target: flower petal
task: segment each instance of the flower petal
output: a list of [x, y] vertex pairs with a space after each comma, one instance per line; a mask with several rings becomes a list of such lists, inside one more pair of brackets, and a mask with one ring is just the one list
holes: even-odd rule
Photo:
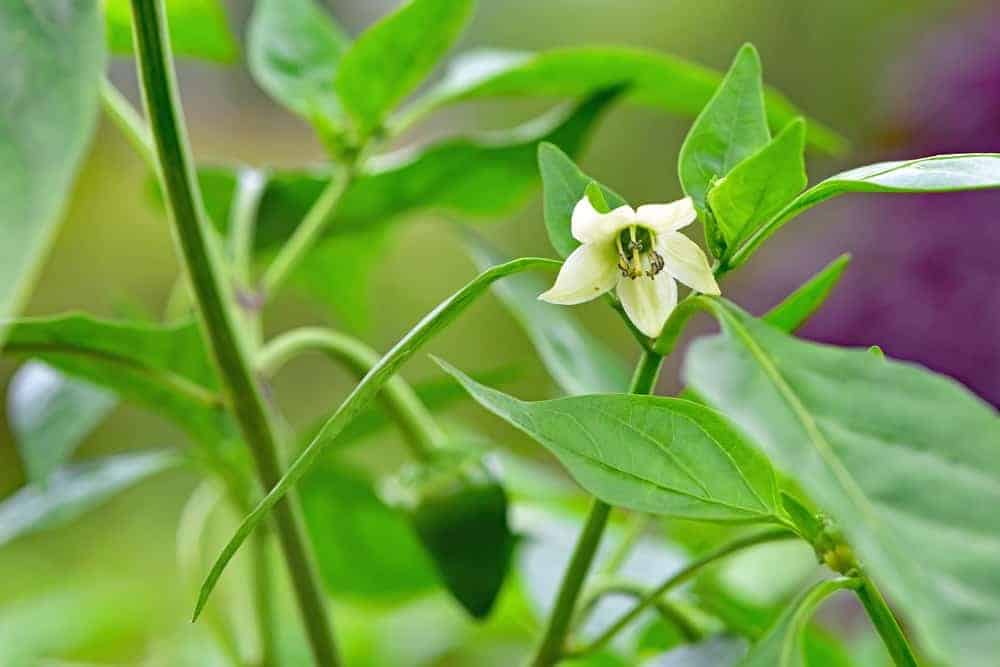
[[641, 332], [650, 337], [655, 337], [659, 335], [670, 313], [677, 304], [677, 287], [674, 279], [662, 272], [653, 278], [643, 277], [632, 279], [622, 278], [617, 284], [617, 294], [629, 318]]
[[691, 197], [686, 197], [670, 203], [660, 204], [649, 204], [641, 206], [636, 210], [636, 218], [647, 227], [659, 234], [664, 234], [681, 229], [695, 220], [697, 216]]
[[584, 244], [601, 242], [611, 239], [614, 235], [635, 222], [635, 213], [630, 206], [624, 205], [606, 213], [601, 213], [594, 209], [586, 195], [575, 205], [571, 219], [571, 232], [574, 238]]
[[609, 244], [584, 244], [573, 251], [565, 261], [552, 288], [537, 297], [546, 302], [564, 305], [571, 305], [589, 301], [609, 291], [616, 283], [619, 273], [617, 266], [617, 254], [614, 246]]
[[657, 236], [656, 243], [656, 249], [663, 257], [666, 271], [679, 281], [699, 292], [710, 295], [717, 295], [721, 293], [705, 254], [698, 245], [685, 236], [677, 232]]

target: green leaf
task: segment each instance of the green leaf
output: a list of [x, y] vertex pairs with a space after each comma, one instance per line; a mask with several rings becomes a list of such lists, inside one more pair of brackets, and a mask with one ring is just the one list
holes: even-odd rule
[[707, 201], [708, 193], [717, 180], [727, 175], [735, 166], [767, 144], [770, 138], [764, 103], [760, 59], [754, 47], [748, 44], [740, 49], [722, 83], [693, 123], [680, 149], [678, 171], [683, 190], [693, 201], [705, 226], [707, 236], [714, 252], [718, 255], [723, 246]]
[[832, 290], [838, 283], [851, 258], [849, 254], [842, 254], [766, 313], [761, 319], [785, 332], [793, 332], [803, 325], [822, 305]]
[[505, 490], [481, 463], [478, 456], [460, 451], [439, 453], [436, 459], [428, 463], [409, 467], [384, 486], [386, 494], [394, 505], [405, 511], [421, 542], [435, 564], [441, 579], [449, 591], [468, 613], [477, 619], [485, 619], [493, 608], [510, 566], [515, 540], [508, 523], [508, 502]]
[[823, 600], [841, 590], [852, 588], [854, 581], [849, 579], [835, 579], [822, 581], [814, 585], [793, 601], [766, 633], [752, 648], [740, 663], [740, 667], [805, 667], [811, 663], [818, 667], [829, 663], [812, 663], [806, 660], [805, 640], [808, 622], [815, 609]]
[[723, 325], [723, 334], [694, 342], [683, 370], [688, 383], [763, 448], [777, 468], [794, 480], [843, 532], [865, 568], [905, 614], [931, 659], [974, 666], [992, 664], [1000, 646], [1000, 574], [995, 566], [1000, 522], [994, 508], [1000, 501], [1000, 421], [994, 409], [951, 380], [912, 365], [880, 358], [863, 349], [841, 349], [797, 340], [719, 300], [706, 300]]
[[342, 463], [326, 460], [307, 474], [300, 485], [300, 497], [304, 519], [314, 550], [318, 567], [328, 591], [335, 595], [357, 596], [364, 599], [398, 600], [432, 590], [437, 585], [437, 578], [432, 565], [403, 515], [382, 503], [371, 483], [361, 471]]
[[774, 474], [767, 462], [714, 411], [693, 402], [672, 398], [619, 394], [579, 396], [546, 401], [524, 402], [479, 384], [456, 369], [440, 361], [442, 368], [460, 381], [478, 403], [548, 448], [587, 491], [610, 504], [648, 513], [693, 519], [733, 522], [782, 521]]
[[[172, 52], [177, 56], [183, 56], [224, 63], [234, 62], [238, 51], [235, 42], [228, 28], [223, 6], [219, 0], [170, 0], [165, 3]], [[132, 20], [129, 0], [104, 0], [108, 46], [114, 54], [129, 54], [133, 52]]]
[[8, 406], [8, 420], [29, 481], [44, 484], [52, 472], [66, 461], [79, 445], [117, 404], [116, 396], [106, 390], [89, 382], [68, 377], [42, 362], [30, 362], [23, 365], [12, 378], [7, 394]]
[[[537, 295], [546, 290], [546, 283], [524, 274], [494, 285], [493, 290], [510, 311], [528, 335], [547, 371], [563, 392], [569, 395], [623, 392], [628, 386], [629, 374], [621, 359], [600, 340], [592, 336], [563, 308], [539, 301]], [[510, 260], [479, 236], [469, 233], [466, 238], [470, 254], [480, 271]]]
[[469, 305], [485, 292], [494, 281], [518, 272], [545, 267], [554, 268], [559, 266], [559, 262], [540, 258], [521, 258], [485, 271], [430, 312], [393, 346], [356, 386], [312, 441], [296, 459], [278, 482], [246, 517], [213, 565], [201, 589], [194, 617], [199, 614], [226, 566], [241, 545], [267, 513], [312, 466], [327, 446], [335, 440], [349, 423], [373, 401], [384, 384], [430, 339], [449, 324]]
[[[623, 85], [628, 87], [627, 101], [687, 117], [695, 117], [714, 94], [722, 78], [717, 72], [668, 54], [622, 46], [586, 46], [554, 49], [538, 53], [482, 50], [462, 54], [453, 61], [445, 78], [404, 112], [397, 122], [406, 125], [445, 105], [468, 100], [499, 97], [508, 98], [531, 96], [552, 97], [575, 97], [610, 86]], [[779, 129], [801, 114], [779, 93], [768, 89], [765, 94], [771, 128]], [[810, 145], [830, 153], [838, 153], [844, 150], [845, 140], [816, 121], [810, 120], [808, 134]]]
[[98, 107], [98, 87], [106, 63], [97, 0], [68, 3], [55, 0], [40, 0], [33, 2], [4, 2], [0, 7], [0, 60], [3, 64], [3, 101], [0, 105], [0, 295], [0, 347], [10, 319], [22, 308], [56, 231], [69, 192], [95, 126]]
[[127, 487], [178, 462], [177, 456], [165, 451], [146, 452], [121, 454], [77, 464], [67, 464], [56, 470], [44, 487], [37, 483], [26, 486], [0, 502], [0, 546], [18, 537], [71, 520]]
[[[354, 179], [327, 225], [327, 236], [342, 235], [386, 224], [405, 215], [427, 210], [442, 210], [463, 217], [494, 218], [516, 211], [538, 182], [536, 147], [542, 140], [557, 144], [573, 155], [580, 152], [600, 116], [615, 98], [616, 91], [602, 91], [575, 105], [554, 112], [511, 130], [483, 134], [477, 137], [450, 139], [418, 151], [405, 150], [373, 158]], [[287, 240], [330, 179], [330, 172], [297, 170], [272, 172], [260, 203], [256, 240], [258, 252], [275, 248]], [[235, 178], [233, 168], [201, 168], [198, 176], [205, 195], [208, 214], [221, 231], [228, 223]]]
[[361, 141], [378, 131], [384, 118], [406, 96], [418, 86], [457, 39], [472, 10], [473, 0], [408, 0], [404, 4], [363, 32], [343, 56], [335, 82], [342, 103], [355, 122], [355, 128]]
[[625, 200], [616, 193], [595, 181], [580, 170], [570, 157], [557, 146], [546, 142], [538, 145], [538, 168], [542, 178], [544, 197], [544, 220], [551, 244], [558, 254], [565, 258], [581, 244], [571, 235], [571, 218], [574, 207], [585, 195], [593, 183], [599, 188], [609, 210], [626, 204]]
[[708, 203], [728, 248], [734, 248], [801, 192], [807, 184], [804, 160], [805, 124], [800, 118], [791, 123], [768, 144], [739, 163], [713, 186], [708, 195]]
[[328, 14], [312, 0], [257, 0], [248, 28], [247, 58], [250, 71], [257, 83], [274, 99], [305, 118], [326, 127], [337, 128], [343, 124], [343, 113], [333, 84], [341, 57], [351, 41]]
[[95, 319], [83, 314], [70, 314], [53, 317], [17, 319], [11, 327], [5, 351], [7, 355], [40, 359], [66, 374], [104, 387], [157, 413], [165, 415], [186, 429], [195, 439], [208, 444], [216, 444], [220, 433], [226, 432], [227, 423], [213, 368], [205, 352], [197, 326], [192, 323], [166, 326]]
[[991, 189], [1000, 188], [1000, 153], [974, 153], [924, 157], [912, 160], [878, 163], [849, 170], [832, 176], [802, 193], [756, 231], [733, 256], [730, 265], [734, 267], [744, 263], [756, 250], [760, 244], [794, 217], [822, 202], [845, 193], [928, 193]]

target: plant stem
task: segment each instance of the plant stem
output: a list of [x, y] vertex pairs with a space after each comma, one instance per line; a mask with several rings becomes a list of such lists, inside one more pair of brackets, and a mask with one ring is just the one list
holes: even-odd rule
[[253, 545], [255, 610], [257, 617], [257, 624], [260, 647], [259, 667], [275, 667], [277, 663], [277, 654], [275, 637], [273, 627], [275, 621], [274, 610], [274, 599], [271, 572], [270, 533], [266, 530], [259, 530], [254, 536]]
[[[162, 0], [132, 0], [134, 30], [140, 80], [158, 160], [158, 170], [179, 247], [196, 299], [203, 329], [234, 414], [249, 447], [262, 485], [270, 489], [281, 479], [281, 469], [277, 442], [272, 424], [245, 353], [244, 342], [239, 335], [220, 261], [211, 243], [183, 125]], [[322, 667], [339, 664], [323, 595], [293, 498], [289, 495], [275, 506], [274, 521], [315, 661]]]
[[[594, 498], [586, 523], [577, 543], [560, 585], [555, 604], [542, 639], [531, 662], [532, 667], [550, 667], [560, 659], [579, 595], [594, 558], [610, 514], [611, 506]], [[635, 394], [650, 394], [654, 389], [662, 361], [662, 356], [650, 350], [643, 350], [633, 376], [629, 392]]]
[[332, 175], [331, 179], [278, 254], [266, 270], [262, 278], [260, 289], [265, 299], [276, 293], [303, 257], [315, 244], [354, 176], [354, 165], [348, 165], [339, 169]]
[[[381, 355], [363, 342], [351, 336], [327, 329], [312, 327], [304, 327], [286, 333], [274, 339], [261, 350], [257, 358], [257, 368], [267, 376], [273, 375], [290, 359], [305, 351], [318, 350], [335, 360], [344, 363], [361, 379], [381, 360]], [[411, 387], [401, 377], [396, 376], [386, 382], [381, 389], [381, 397], [386, 407], [404, 434], [416, 458], [426, 461], [431, 457], [433, 451], [444, 445], [445, 436], [430, 413]]]
[[[702, 632], [692, 620], [682, 610], [666, 599], [660, 597], [653, 605], [660, 616], [670, 623], [675, 626], [686, 642], [693, 643], [699, 641], [702, 637]], [[623, 595], [639, 600], [644, 598], [648, 592], [640, 585], [633, 582], [618, 580], [611, 580], [596, 587], [584, 601], [581, 605], [584, 611], [589, 611], [596, 607], [605, 595]]]
[[599, 649], [633, 621], [645, 610], [656, 603], [666, 592], [688, 580], [706, 566], [731, 554], [759, 544], [798, 537], [796, 534], [787, 529], [782, 528], [738, 538], [717, 548], [701, 557], [689, 563], [683, 568], [668, 578], [655, 589], [647, 594], [631, 609], [624, 613], [593, 641], [584, 647], [570, 651], [566, 654], [574, 657], [588, 654]]
[[252, 277], [254, 234], [259, 205], [267, 183], [267, 176], [259, 169], [248, 168], [239, 170], [232, 204], [229, 224], [230, 240], [230, 249], [234, 274], [241, 288], [252, 288]]
[[908, 642], [895, 616], [879, 590], [867, 576], [861, 578], [861, 582], [856, 591], [873, 624], [897, 667], [917, 667], [918, 663]]
[[157, 165], [155, 151], [148, 131], [143, 120], [132, 105], [108, 79], [103, 78], [100, 85], [100, 97], [103, 109], [129, 142], [138, 155], [142, 158], [148, 168], [155, 172]]

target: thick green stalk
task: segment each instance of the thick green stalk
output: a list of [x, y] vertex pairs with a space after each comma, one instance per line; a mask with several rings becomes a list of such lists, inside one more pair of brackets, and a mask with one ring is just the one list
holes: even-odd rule
[[893, 660], [896, 667], [917, 667], [918, 663], [908, 642], [892, 611], [887, 604], [881, 593], [871, 580], [863, 576], [856, 592]]
[[[360, 380], [380, 361], [381, 357], [375, 350], [354, 337], [327, 329], [312, 327], [304, 327], [286, 333], [275, 338], [258, 353], [257, 364], [259, 370], [267, 376], [274, 374], [289, 360], [307, 350], [317, 350], [348, 366]], [[445, 436], [430, 413], [411, 387], [402, 378], [397, 376], [387, 381], [382, 387], [380, 397], [396, 423], [403, 432], [415, 456], [422, 460], [429, 460], [433, 451], [444, 444]]]
[[[220, 262], [211, 243], [183, 126], [162, 0], [132, 0], [134, 29], [139, 72], [147, 115], [156, 149], [158, 169], [180, 252], [194, 292], [203, 329], [235, 417], [252, 454], [261, 483], [266, 489], [275, 486], [282, 474], [275, 432], [250, 366], [231, 306], [232, 301]], [[323, 666], [339, 664], [321, 587], [292, 497], [287, 497], [275, 506], [274, 520], [304, 624], [316, 662]]]
[[[550, 667], [560, 659], [579, 596], [587, 575], [594, 559], [610, 514], [611, 506], [599, 500], [595, 499], [559, 588], [555, 604], [542, 639], [531, 662], [532, 667]], [[655, 387], [663, 356], [650, 350], [644, 350], [636, 367], [629, 391], [633, 394], [650, 394]]]
[[599, 636], [588, 645], [568, 652], [568, 656], [582, 656], [597, 650], [609, 641], [648, 608], [655, 605], [665, 593], [688, 580], [706, 566], [731, 554], [759, 544], [799, 537], [788, 529], [776, 529], [739, 538], [721, 546], [688, 564], [676, 573], [668, 578], [655, 589], [646, 595], [634, 606], [624, 613]]

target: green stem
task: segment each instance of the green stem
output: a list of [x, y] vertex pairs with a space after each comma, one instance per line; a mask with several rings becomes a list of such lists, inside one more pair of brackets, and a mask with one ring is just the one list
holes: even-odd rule
[[155, 151], [145, 123], [133, 106], [108, 79], [104, 78], [101, 82], [100, 89], [100, 97], [103, 108], [108, 116], [119, 129], [139, 156], [143, 159], [149, 169], [155, 172], [157, 165]]
[[254, 233], [259, 205], [267, 183], [267, 179], [264, 173], [257, 169], [241, 169], [238, 174], [229, 223], [230, 235], [230, 249], [232, 257], [233, 272], [241, 288], [251, 288], [252, 277]]
[[[610, 514], [611, 506], [594, 498], [586, 523], [575, 547], [569, 564], [563, 576], [554, 607], [541, 641], [531, 662], [532, 667], [550, 667], [560, 659], [579, 595], [598, 548]], [[635, 394], [651, 394], [655, 386], [663, 357], [655, 352], [644, 350], [636, 367], [629, 392]]]
[[257, 625], [260, 648], [259, 667], [276, 667], [278, 658], [275, 635], [273, 630], [275, 621], [274, 608], [274, 598], [271, 571], [271, 560], [269, 530], [260, 530], [255, 534], [253, 544], [255, 610], [257, 619]]
[[[140, 80], [158, 160], [158, 171], [173, 224], [175, 235], [196, 299], [203, 329], [237, 422], [249, 447], [262, 485], [271, 489], [282, 477], [276, 437], [262, 397], [245, 354], [245, 343], [239, 336], [221, 263], [212, 246], [183, 126], [162, 0], [132, 0], [134, 30]], [[293, 497], [288, 496], [276, 505], [273, 517], [314, 658], [321, 667], [339, 664], [322, 591]]]
[[[257, 368], [267, 376], [275, 375], [286, 362], [305, 351], [317, 350], [348, 366], [360, 380], [381, 360], [381, 355], [363, 342], [353, 337], [327, 329], [306, 327], [288, 332], [274, 339], [261, 350], [257, 358]], [[401, 377], [395, 376], [383, 385], [380, 395], [387, 409], [403, 432], [412, 449], [414, 456], [421, 460], [430, 460], [433, 451], [444, 445], [445, 436], [428, 410], [414, 391]]]
[[347, 165], [332, 175], [331, 180], [311, 207], [292, 235], [266, 270], [261, 281], [261, 291], [264, 298], [268, 298], [279, 290], [281, 286], [304, 256], [315, 244], [320, 237], [328, 221], [354, 177], [354, 165]]
[[[618, 580], [610, 580], [594, 588], [581, 605], [582, 610], [589, 612], [598, 605], [602, 598], [607, 595], [623, 595], [639, 600], [644, 598], [648, 592], [640, 585], [633, 582]], [[702, 632], [684, 611], [666, 599], [660, 598], [654, 604], [657, 613], [665, 620], [674, 625], [686, 642], [693, 643], [701, 640]]]
[[603, 646], [647, 609], [652, 606], [668, 591], [685, 582], [706, 566], [731, 554], [759, 544], [798, 537], [795, 533], [783, 528], [738, 538], [720, 547], [689, 563], [683, 568], [668, 578], [655, 589], [647, 594], [631, 609], [623, 614], [600, 635], [588, 645], [569, 651], [566, 655], [575, 657], [592, 653]]
[[615, 574], [625, 562], [631, 551], [640, 539], [651, 521], [650, 515], [638, 513], [631, 514], [630, 522], [626, 528], [618, 544], [602, 565], [601, 573], [605, 575]]
[[908, 642], [895, 616], [879, 590], [870, 579], [862, 576], [860, 585], [856, 591], [873, 624], [897, 667], [917, 667], [918, 663]]

